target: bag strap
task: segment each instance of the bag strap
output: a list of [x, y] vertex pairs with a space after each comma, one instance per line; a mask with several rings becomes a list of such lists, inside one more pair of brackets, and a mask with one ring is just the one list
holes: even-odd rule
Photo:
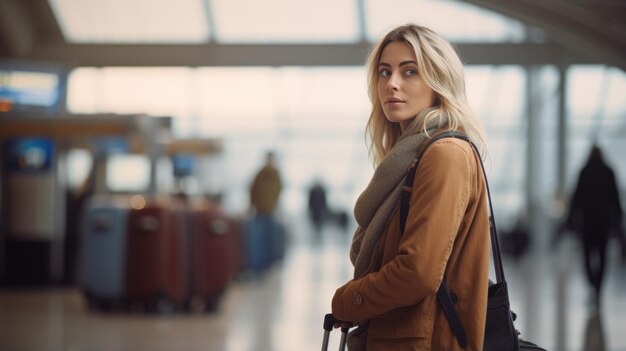
[[[448, 131], [437, 135], [429, 140], [428, 144], [411, 164], [406, 176], [402, 194], [401, 193], [400, 223], [401, 235], [404, 234], [408, 214], [415, 175], [420, 162], [427, 149], [435, 142], [444, 138], [457, 138], [469, 142], [478, 156], [479, 153], [477, 147], [469, 139], [465, 134], [454, 131]], [[459, 343], [462, 348], [467, 347], [467, 338], [462, 323], [454, 306], [454, 302], [447, 286], [445, 275], [437, 292], [438, 299], [442, 305], [442, 308]], [[497, 283], [505, 282], [504, 272], [501, 257], [490, 191], [484, 166], [481, 159], [481, 168], [486, 184], [490, 214], [489, 218], [490, 234], [493, 258]]]

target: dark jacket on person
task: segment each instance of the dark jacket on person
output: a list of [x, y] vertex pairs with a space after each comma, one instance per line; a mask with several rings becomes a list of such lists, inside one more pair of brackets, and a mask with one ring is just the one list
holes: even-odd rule
[[593, 236], [600, 240], [606, 240], [611, 230], [619, 230], [621, 225], [622, 213], [614, 172], [604, 161], [600, 149], [596, 147], [592, 151], [588, 161], [581, 171], [571, 203], [567, 223], [568, 228], [584, 236]]

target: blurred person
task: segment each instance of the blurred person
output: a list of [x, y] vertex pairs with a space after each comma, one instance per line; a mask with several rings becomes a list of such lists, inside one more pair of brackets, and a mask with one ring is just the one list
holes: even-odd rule
[[605, 163], [601, 149], [597, 145], [593, 145], [586, 163], [579, 174], [578, 182], [569, 207], [569, 211], [565, 224], [565, 228], [578, 234], [582, 241], [586, 274], [589, 282], [594, 290], [593, 301], [598, 306], [600, 302], [602, 285], [606, 263], [606, 250], [611, 231], [621, 234], [622, 211], [614, 171]]
[[448, 130], [463, 132], [484, 154], [486, 150], [484, 129], [469, 107], [466, 97], [463, 65], [451, 45], [438, 34], [425, 27], [410, 24], [393, 29], [377, 43], [369, 57], [367, 67], [370, 97], [372, 108], [366, 130], [369, 136], [369, 147], [376, 169], [369, 184], [357, 200], [354, 211], [358, 227], [353, 237], [350, 258], [354, 266], [353, 278], [335, 292], [332, 302], [332, 314], [339, 320], [355, 322], [359, 326], [348, 335], [349, 350], [461, 350], [437, 297], [437, 292], [444, 278], [452, 295], [456, 297], [455, 305], [467, 335], [469, 350], [482, 350], [484, 340], [490, 255], [489, 218], [487, 191], [481, 168], [481, 158], [467, 141], [454, 138], [441, 139], [432, 144], [424, 154], [417, 169], [413, 186], [409, 190], [411, 198], [404, 234], [401, 230], [399, 207], [407, 170], [432, 137]]
[[308, 199], [308, 203], [309, 217], [316, 231], [319, 233], [328, 213], [328, 208], [327, 201], [326, 190], [321, 181], [317, 180], [309, 190]]
[[264, 165], [256, 174], [250, 187], [250, 209], [253, 216], [246, 225], [246, 255], [248, 268], [254, 272], [257, 276], [276, 261], [282, 259], [285, 249], [285, 234], [283, 226], [276, 220], [275, 213], [282, 187], [281, 177], [276, 165], [275, 155], [272, 151], [266, 153], [266, 160]]
[[251, 208], [258, 214], [265, 216], [272, 216], [276, 208], [282, 187], [282, 183], [279, 171], [276, 167], [275, 153], [270, 151], [266, 155], [266, 161], [263, 167], [256, 174], [250, 188], [250, 200]]
[[528, 217], [523, 210], [523, 212], [519, 214], [513, 226], [507, 231], [502, 232], [500, 244], [503, 253], [510, 255], [515, 259], [519, 259], [524, 256], [528, 249], [529, 248], [531, 239], [529, 231]]

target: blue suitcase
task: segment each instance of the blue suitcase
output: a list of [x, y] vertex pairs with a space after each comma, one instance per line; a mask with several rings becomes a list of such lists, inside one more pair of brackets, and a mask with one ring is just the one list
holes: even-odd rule
[[123, 301], [125, 294], [126, 251], [127, 247], [127, 225], [129, 210], [127, 198], [123, 197], [97, 196], [90, 199], [87, 204], [84, 218], [82, 224], [82, 252], [83, 260], [81, 280], [83, 290], [91, 307], [99, 307], [103, 304], [117, 303]]
[[271, 255], [272, 257], [270, 230], [269, 229], [272, 225], [272, 220], [270, 217], [262, 215], [256, 215], [245, 223], [244, 234], [244, 242], [245, 250], [244, 265], [246, 269], [257, 275], [258, 275], [267, 269], [271, 263]]
[[282, 261], [284, 258], [286, 250], [286, 230], [284, 225], [280, 222], [272, 218], [272, 222], [269, 231], [269, 232], [271, 263]]

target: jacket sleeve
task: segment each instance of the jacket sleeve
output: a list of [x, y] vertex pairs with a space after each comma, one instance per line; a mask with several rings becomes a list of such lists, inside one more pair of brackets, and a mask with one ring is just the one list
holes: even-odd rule
[[360, 322], [372, 318], [400, 307], [416, 304], [424, 298], [436, 293], [441, 282], [454, 242], [468, 203], [471, 181], [470, 153], [452, 140], [442, 140], [433, 144], [425, 153], [419, 165], [412, 191], [412, 198], [404, 235], [401, 240], [396, 257], [383, 266], [378, 272], [371, 273], [360, 279], [350, 281], [336, 291], [332, 303], [333, 315], [341, 320]]

